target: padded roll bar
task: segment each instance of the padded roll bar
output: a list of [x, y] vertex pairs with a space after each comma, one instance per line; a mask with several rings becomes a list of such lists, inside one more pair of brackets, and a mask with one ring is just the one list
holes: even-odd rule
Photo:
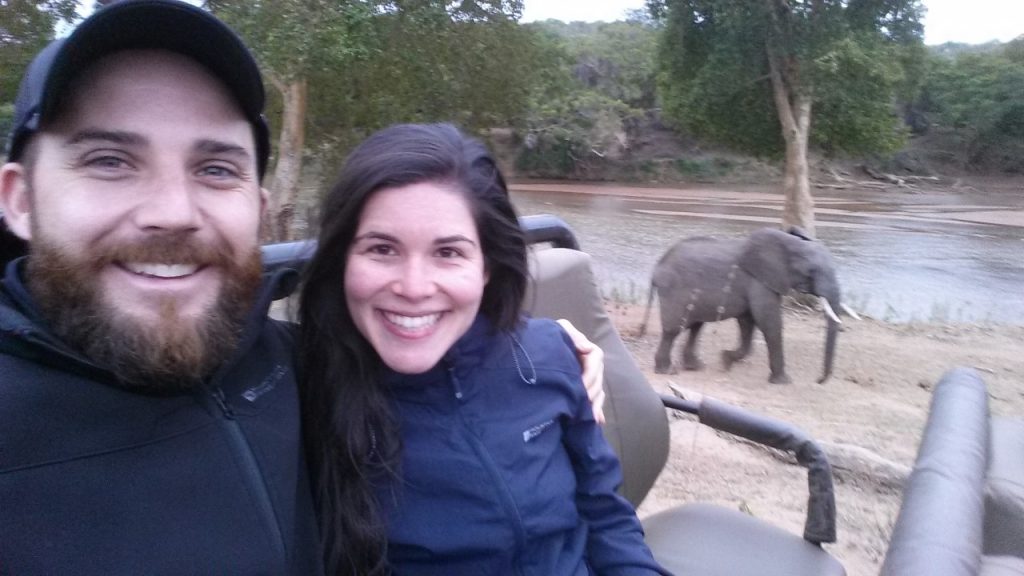
[[989, 442], [989, 414], [987, 390], [978, 373], [968, 368], [956, 368], [946, 373], [934, 389], [929, 414], [913, 469], [903, 491], [903, 500], [892, 535], [880, 576], [895, 576], [925, 574], [932, 576], [975, 576], [979, 573], [983, 550], [984, 491]]
[[700, 402], [686, 400], [667, 395], [661, 395], [663, 404], [668, 408], [697, 415], [701, 423], [715, 429], [793, 454], [800, 465], [807, 469], [809, 494], [803, 539], [815, 544], [836, 542], [836, 513], [832, 471], [824, 451], [804, 432], [786, 422], [750, 412], [705, 396]]

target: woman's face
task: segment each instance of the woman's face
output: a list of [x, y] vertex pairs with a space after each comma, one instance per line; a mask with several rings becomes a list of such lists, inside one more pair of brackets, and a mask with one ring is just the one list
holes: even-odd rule
[[410, 374], [421, 373], [432, 368], [472, 324], [477, 314], [488, 277], [476, 227], [469, 205], [463, 194], [446, 184], [424, 182], [375, 191], [364, 207], [353, 242], [349, 249], [344, 289], [347, 306], [358, 330], [370, 342], [387, 366], [400, 373]]

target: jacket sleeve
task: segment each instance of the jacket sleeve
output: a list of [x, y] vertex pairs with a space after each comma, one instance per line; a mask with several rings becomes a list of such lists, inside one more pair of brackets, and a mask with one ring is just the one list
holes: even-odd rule
[[567, 424], [563, 442], [572, 461], [577, 483], [576, 503], [581, 519], [588, 526], [587, 555], [588, 564], [599, 576], [626, 576], [671, 575], [658, 565], [644, 541], [644, 533], [632, 505], [616, 491], [622, 482], [622, 473], [618, 459], [603, 435], [600, 427], [594, 419], [591, 405], [578, 375], [574, 384], [578, 385], [575, 413]]

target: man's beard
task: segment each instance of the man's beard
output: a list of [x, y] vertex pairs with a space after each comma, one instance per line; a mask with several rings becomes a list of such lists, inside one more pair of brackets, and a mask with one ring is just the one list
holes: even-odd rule
[[[227, 361], [239, 343], [245, 320], [254, 303], [259, 286], [262, 269], [259, 249], [255, 247], [240, 263], [236, 261], [226, 246], [207, 246], [188, 234], [153, 235], [137, 242], [98, 249], [81, 257], [74, 257], [36, 232], [31, 244], [27, 267], [27, 278], [29, 289], [53, 333], [99, 366], [115, 374], [123, 386], [136, 390], [161, 393], [184, 391], [195, 387]], [[159, 322], [150, 324], [125, 313], [103, 296], [100, 275], [105, 267], [125, 262], [210, 265], [221, 270], [222, 286], [215, 301], [198, 317], [182, 317], [175, 300], [169, 297], [160, 304]]]

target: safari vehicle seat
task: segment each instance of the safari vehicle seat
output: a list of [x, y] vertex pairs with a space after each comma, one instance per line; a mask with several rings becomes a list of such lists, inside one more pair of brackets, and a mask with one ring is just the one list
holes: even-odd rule
[[975, 370], [959, 368], [947, 372], [936, 386], [915, 464], [904, 490], [904, 497], [881, 572], [882, 576], [927, 574], [933, 576], [1024, 576], [1024, 418], [990, 418], [986, 386]]
[[805, 539], [741, 512], [707, 504], [690, 504], [660, 512], [643, 521], [648, 543], [661, 565], [678, 576], [694, 575], [709, 576], [840, 576], [846, 574], [840, 563], [821, 548], [819, 543], [835, 541], [835, 514], [831, 470], [824, 455], [810, 439], [788, 424], [763, 417], [708, 398], [697, 404], [658, 395], [641, 373], [607, 316], [590, 266], [590, 256], [577, 250], [556, 247], [534, 250], [531, 265], [532, 282], [524, 308], [533, 315], [566, 318], [605, 350], [606, 435], [621, 459], [624, 476], [623, 495], [636, 506], [642, 501], [665, 464], [668, 455], [669, 427], [665, 407], [698, 414], [703, 424], [794, 453], [800, 463], [809, 468], [810, 494]]

